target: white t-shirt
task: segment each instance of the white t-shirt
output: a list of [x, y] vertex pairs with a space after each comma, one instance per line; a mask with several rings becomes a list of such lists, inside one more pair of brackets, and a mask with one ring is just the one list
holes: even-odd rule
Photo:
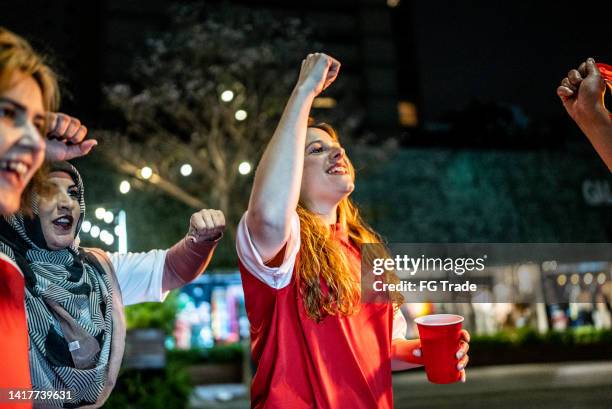
[[[238, 256], [245, 268], [261, 281], [273, 288], [280, 289], [286, 286], [290, 283], [295, 265], [296, 258], [300, 248], [300, 227], [299, 216], [295, 212], [292, 217], [290, 224], [290, 232], [287, 241], [283, 260], [280, 266], [276, 267], [272, 267], [266, 266], [264, 261], [254, 245], [251, 238], [246, 221], [246, 211], [239, 223], [237, 230], [236, 248]], [[402, 313], [398, 310], [394, 315], [392, 339], [405, 339], [407, 328], [407, 323]]]
[[147, 252], [122, 254], [118, 253], [107, 253], [115, 270], [119, 286], [122, 293], [123, 302], [124, 306], [146, 302], [163, 302], [170, 291], [162, 292], [162, 283], [165, 261], [167, 250], [152, 250]]

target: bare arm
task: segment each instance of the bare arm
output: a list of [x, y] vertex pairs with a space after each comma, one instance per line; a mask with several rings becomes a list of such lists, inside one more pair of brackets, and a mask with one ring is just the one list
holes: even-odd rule
[[569, 72], [567, 77], [562, 80], [560, 85], [557, 89], [557, 94], [561, 99], [566, 110], [587, 137], [608, 168], [612, 173], [612, 118], [604, 105], [603, 98], [606, 88], [606, 84], [593, 59], [590, 58], [577, 69], [573, 69]]
[[290, 97], [277, 127], [258, 165], [248, 207], [247, 224], [254, 245], [264, 260], [270, 259], [278, 253], [288, 238], [291, 218], [297, 207], [301, 185], [308, 118], [313, 99], [336, 79], [340, 65], [336, 60], [324, 54], [309, 54], [302, 64], [298, 81]]

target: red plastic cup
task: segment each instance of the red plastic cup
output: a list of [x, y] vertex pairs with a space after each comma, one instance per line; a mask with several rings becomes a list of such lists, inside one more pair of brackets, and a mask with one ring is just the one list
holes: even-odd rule
[[451, 314], [435, 314], [419, 317], [415, 319], [420, 336], [422, 356], [428, 380], [433, 383], [440, 384], [447, 384], [456, 382], [461, 379], [461, 373], [457, 369], [458, 360], [456, 354], [459, 348], [463, 318], [462, 316]]

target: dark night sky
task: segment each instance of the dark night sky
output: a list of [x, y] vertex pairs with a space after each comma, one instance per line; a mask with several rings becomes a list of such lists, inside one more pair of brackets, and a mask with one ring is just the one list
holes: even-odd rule
[[415, 1], [402, 5], [412, 14], [420, 88], [423, 97], [422, 112], [426, 120], [434, 120], [446, 111], [459, 108], [472, 99], [494, 100], [521, 105], [530, 117], [544, 119], [559, 116], [563, 111], [555, 93], [558, 84], [568, 71], [589, 56], [604, 62], [612, 63], [612, 2], [591, 3], [588, 8], [575, 1], [572, 6], [565, 2], [560, 3], [516, 1], [499, 2], [485, 1]]
[[[560, 118], [564, 113], [554, 91], [566, 72], [589, 56], [612, 64], [612, 2], [591, 4], [588, 9], [575, 2], [491, 1], [403, 0], [395, 12], [400, 13], [399, 23], [404, 26], [397, 41], [398, 51], [402, 58], [399, 74], [410, 94], [419, 93], [422, 98], [419, 104], [421, 119], [428, 121], [437, 120], [445, 112], [461, 108], [473, 99], [506, 102], [522, 106], [529, 118], [545, 120]], [[98, 65], [109, 50], [90, 45], [100, 43], [105, 21], [109, 14], [103, 11], [117, 0], [86, 4], [70, 0], [61, 1], [62, 8], [55, 7], [53, 1], [37, 0], [30, 3], [0, 2], [13, 12], [0, 17], [0, 23], [35, 40], [41, 40], [60, 56], [71, 55], [74, 61], [61, 61], [60, 70], [68, 80], [68, 87], [76, 97], [64, 99], [66, 106], [77, 111], [94, 112], [99, 92], [99, 82], [106, 80]], [[146, 2], [132, 1], [131, 6], [134, 30], [138, 31], [141, 17], [148, 18]], [[25, 18], [31, 8], [39, 10], [33, 18]], [[326, 5], [331, 10], [335, 0]], [[156, 0], [155, 4], [166, 4], [160, 0]]]

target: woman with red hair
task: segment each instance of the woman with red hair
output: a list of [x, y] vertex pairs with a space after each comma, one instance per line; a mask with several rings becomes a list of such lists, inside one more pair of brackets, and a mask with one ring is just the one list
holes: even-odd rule
[[[361, 303], [361, 243], [382, 243], [380, 237], [360, 218], [357, 207], [348, 199], [354, 188], [354, 170], [332, 126], [308, 120], [313, 99], [334, 81], [340, 69], [339, 62], [324, 54], [309, 54], [302, 63], [299, 78], [277, 127], [259, 163], [247, 211], [238, 225], [237, 249], [245, 296], [247, 313], [251, 326], [251, 350], [256, 366], [251, 395], [253, 408], [393, 408], [391, 371], [421, 366], [420, 340], [405, 340], [406, 323], [398, 308], [404, 298], [392, 295], [392, 304]], [[462, 371], [467, 363], [468, 335], [465, 331], [457, 355], [458, 370]]]

